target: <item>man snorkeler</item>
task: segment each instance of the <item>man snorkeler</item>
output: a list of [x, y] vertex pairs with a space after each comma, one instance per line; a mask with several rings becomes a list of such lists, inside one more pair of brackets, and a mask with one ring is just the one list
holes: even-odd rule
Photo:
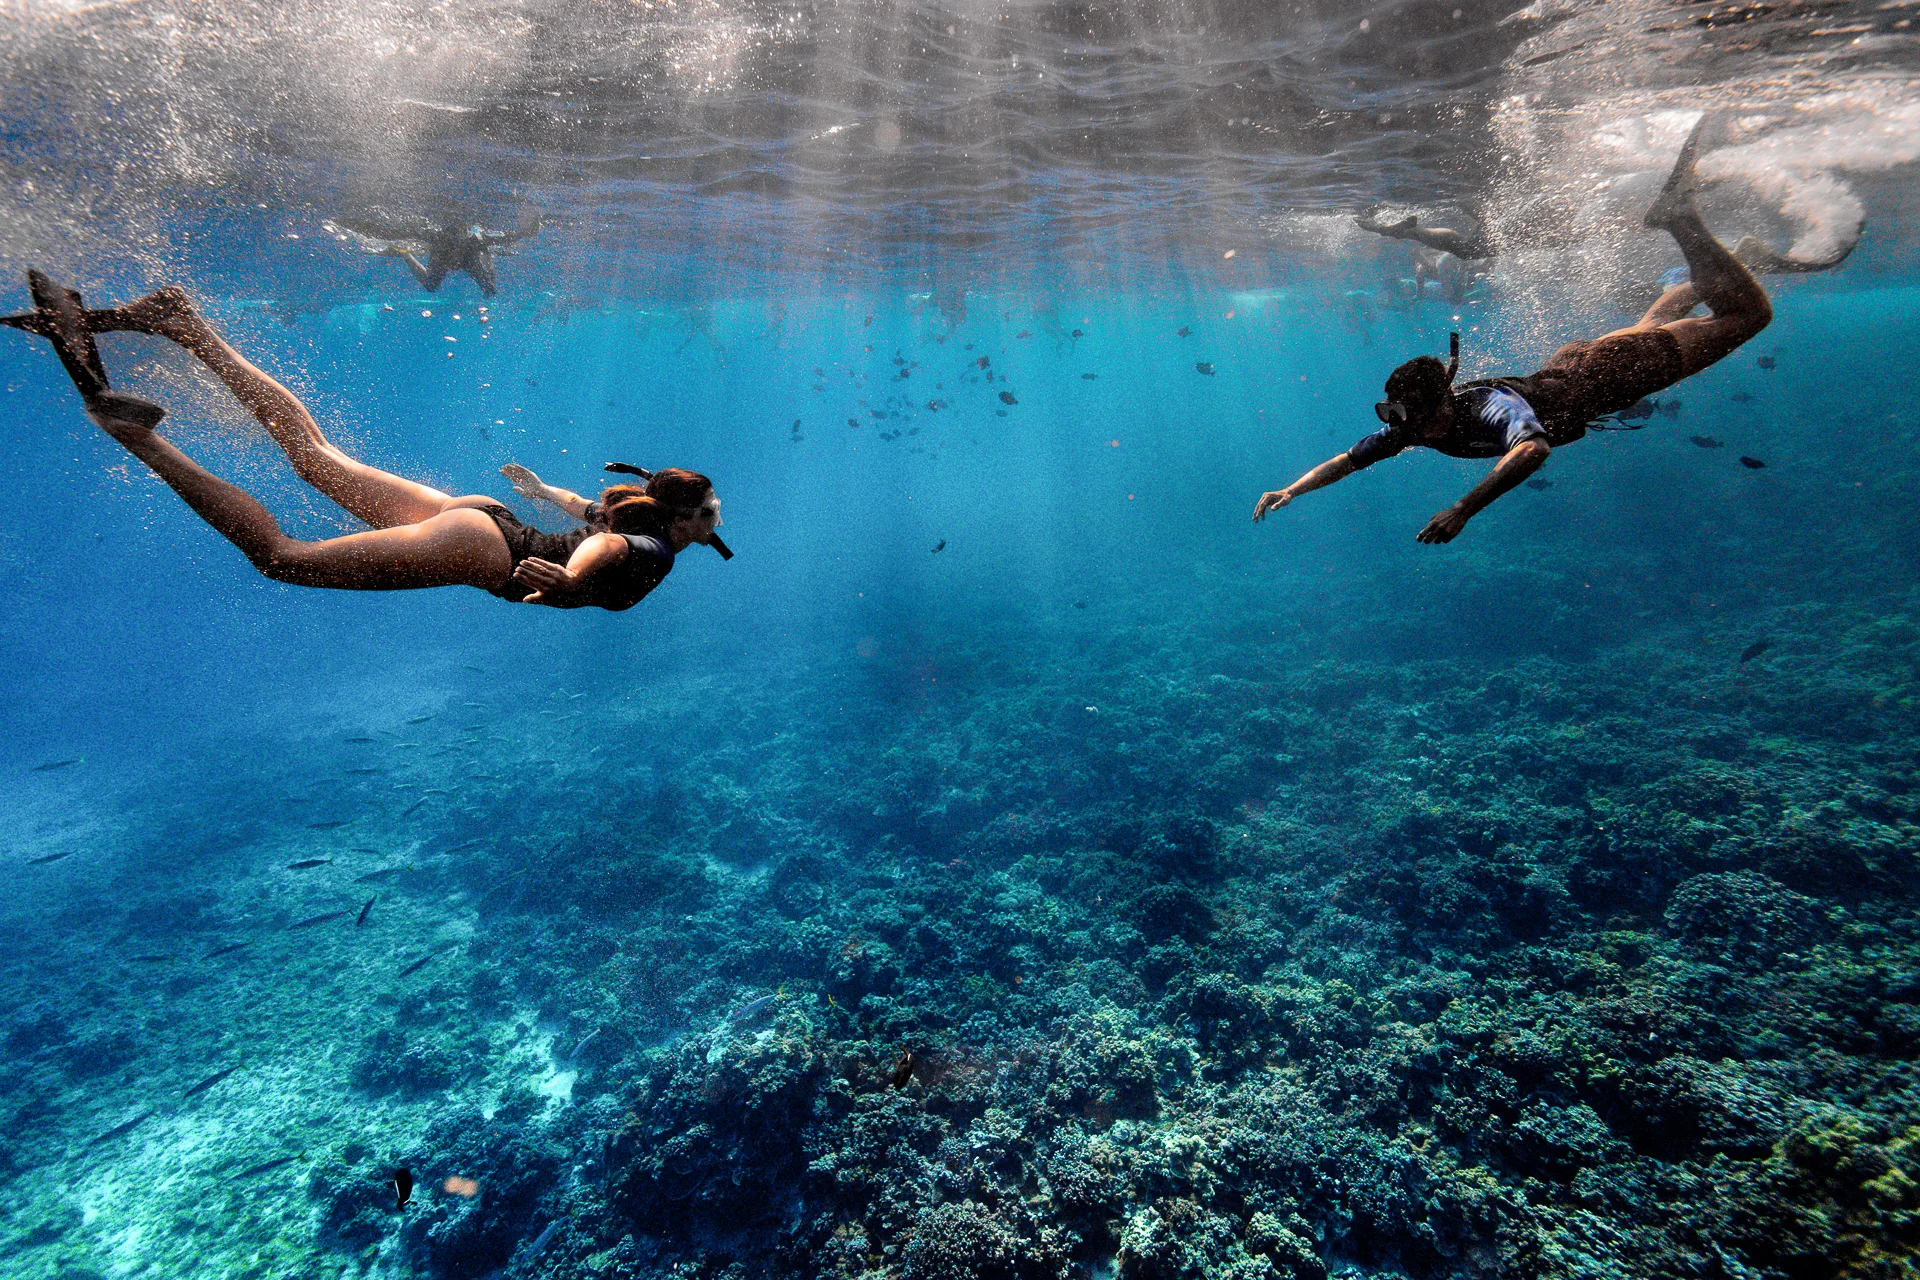
[[382, 247], [377, 252], [402, 259], [426, 291], [435, 293], [448, 275], [455, 271], [464, 271], [474, 279], [485, 297], [494, 297], [498, 291], [493, 252], [538, 233], [542, 224], [537, 214], [527, 214], [514, 232], [495, 232], [476, 225], [450, 223], [441, 226], [422, 216], [398, 217], [376, 209], [361, 214], [332, 218], [328, 229], [345, 231]]
[[[1304, 493], [1322, 488], [1411, 446], [1428, 447], [1458, 458], [1499, 458], [1492, 472], [1459, 501], [1434, 516], [1416, 536], [1425, 544], [1448, 543], [1483, 509], [1528, 478], [1545, 462], [1553, 447], [1579, 439], [1596, 419], [1615, 413], [1717, 362], [1764, 329], [1772, 317], [1772, 304], [1753, 274], [1708, 232], [1693, 201], [1694, 164], [1708, 116], [1703, 116], [1686, 140], [1667, 183], [1646, 214], [1645, 225], [1672, 234], [1686, 260], [1691, 279], [1666, 290], [1635, 326], [1561, 347], [1540, 370], [1526, 377], [1488, 379], [1453, 388], [1458, 359], [1457, 334], [1451, 364], [1423, 355], [1398, 366], [1386, 381], [1386, 400], [1374, 407], [1383, 426], [1347, 451], [1317, 466], [1285, 488], [1262, 494], [1252, 515], [1256, 523]], [[1702, 301], [1712, 314], [1690, 317]]]

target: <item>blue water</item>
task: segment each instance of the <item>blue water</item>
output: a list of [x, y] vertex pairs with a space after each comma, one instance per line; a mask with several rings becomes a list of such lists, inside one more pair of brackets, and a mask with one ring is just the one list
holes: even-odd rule
[[[1663, 5], [1265, 9], [857, 6], [791, 13], [720, 3], [621, 10], [531, 5], [380, 11], [38, 6], [1, 18], [0, 261], [12, 310], [39, 264], [106, 305], [171, 280], [356, 458], [563, 530], [564, 515], [512, 495], [502, 464], [590, 494], [610, 459], [711, 475], [735, 559], [692, 547], [631, 612], [516, 607], [469, 588], [358, 594], [271, 583], [89, 420], [43, 343], [0, 339], [0, 428], [14, 480], [0, 525], [0, 816], [0, 1260], [18, 1276], [1066, 1277], [1905, 1276], [1915, 1244], [1920, 608], [1920, 430], [1906, 383], [1920, 336], [1912, 38], [1898, 9], [1708, 15]], [[1733, 120], [1702, 162], [1708, 224], [1810, 258], [1860, 237], [1837, 271], [1767, 278], [1775, 321], [1727, 360], [1667, 391], [1641, 430], [1591, 433], [1439, 548], [1413, 536], [1487, 469], [1415, 449], [1251, 524], [1254, 501], [1366, 435], [1385, 375], [1461, 333], [1463, 378], [1527, 372], [1563, 341], [1632, 322], [1678, 253], [1634, 222], [1697, 111]], [[308, 539], [354, 531], [216, 382], [161, 339], [102, 337], [113, 381], [167, 406], [162, 432]], [[508, 225], [535, 208], [547, 225], [499, 266], [498, 298], [457, 274], [435, 295], [323, 224], [369, 202]], [[1442, 222], [1477, 198], [1507, 239], [1462, 296], [1419, 295], [1411, 252], [1350, 222], [1376, 200]]]

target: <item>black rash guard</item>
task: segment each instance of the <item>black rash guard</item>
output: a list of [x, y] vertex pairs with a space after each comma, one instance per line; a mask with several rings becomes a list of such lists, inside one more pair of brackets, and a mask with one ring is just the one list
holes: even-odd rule
[[[627, 610], [651, 592], [673, 570], [674, 553], [662, 539], [647, 535], [621, 534], [629, 550], [621, 563], [597, 571], [588, 578], [588, 605], [614, 611]], [[564, 566], [584, 540], [608, 530], [588, 525], [559, 535], [526, 526], [503, 505], [480, 508], [495, 521], [506, 541], [513, 570], [528, 558], [537, 558]], [[490, 593], [513, 602], [523, 601], [533, 590], [510, 576], [504, 585]]]

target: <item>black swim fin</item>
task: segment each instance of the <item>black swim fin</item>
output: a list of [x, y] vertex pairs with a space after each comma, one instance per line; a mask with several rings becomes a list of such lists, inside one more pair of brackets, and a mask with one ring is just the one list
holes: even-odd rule
[[146, 398], [112, 391], [78, 292], [58, 284], [39, 270], [28, 270], [30, 292], [36, 306], [34, 313], [0, 318], [0, 322], [49, 339], [90, 412], [150, 429], [164, 418], [166, 410]]

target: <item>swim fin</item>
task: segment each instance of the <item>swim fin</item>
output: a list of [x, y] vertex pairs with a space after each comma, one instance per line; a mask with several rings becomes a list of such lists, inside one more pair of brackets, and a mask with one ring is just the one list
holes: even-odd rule
[[78, 292], [60, 285], [38, 270], [29, 270], [28, 279], [36, 311], [24, 315], [0, 317], [0, 323], [49, 339], [90, 413], [152, 429], [165, 417], [165, 409], [147, 399], [112, 391]]

